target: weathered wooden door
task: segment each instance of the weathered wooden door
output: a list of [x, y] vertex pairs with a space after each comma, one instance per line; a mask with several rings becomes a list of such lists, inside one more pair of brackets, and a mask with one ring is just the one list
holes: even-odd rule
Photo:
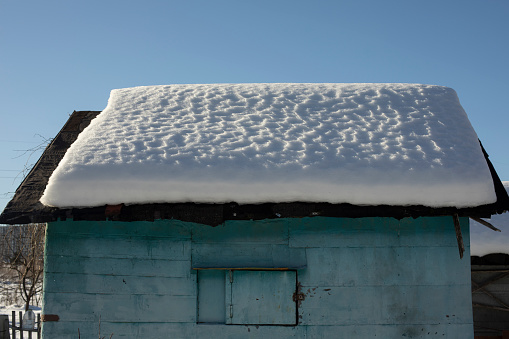
[[226, 293], [227, 323], [232, 324], [249, 324], [296, 325], [296, 302], [292, 299], [296, 289], [296, 271], [234, 271], [229, 272], [229, 284], [227, 283]]

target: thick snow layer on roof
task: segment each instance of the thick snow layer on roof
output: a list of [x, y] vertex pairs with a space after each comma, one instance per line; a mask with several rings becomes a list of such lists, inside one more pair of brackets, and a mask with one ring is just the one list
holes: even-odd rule
[[[470, 222], [471, 226], [470, 229], [471, 255], [479, 256], [483, 256], [488, 254], [499, 253], [509, 254], [509, 212], [497, 215], [493, 215], [490, 219], [485, 220], [501, 230], [501, 232], [494, 231], [472, 220]], [[508, 193], [509, 193], [509, 181], [504, 181], [503, 183]]]
[[221, 84], [217, 85], [177, 85], [141, 87], [113, 90], [106, 109], [96, 118], [71, 147], [50, 179], [41, 201], [47, 205], [62, 207], [77, 207], [124, 203], [128, 204], [160, 202], [251, 203], [304, 201], [374, 205], [382, 204], [468, 207], [491, 203], [496, 200], [490, 173], [480, 148], [477, 137], [454, 91], [441, 86], [401, 84]]

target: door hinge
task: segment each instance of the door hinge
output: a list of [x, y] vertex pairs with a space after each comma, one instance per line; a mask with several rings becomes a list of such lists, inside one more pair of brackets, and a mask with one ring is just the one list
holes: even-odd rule
[[234, 305], [230, 304], [230, 318], [233, 318], [233, 306]]

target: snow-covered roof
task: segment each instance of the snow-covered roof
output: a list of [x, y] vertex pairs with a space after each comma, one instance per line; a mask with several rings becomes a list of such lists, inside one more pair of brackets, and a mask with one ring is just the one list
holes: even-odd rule
[[288, 202], [296, 201], [313, 202], [348, 203], [359, 205], [421, 205], [435, 207], [470, 207], [496, 202], [492, 178], [475, 133], [453, 89], [439, 86], [408, 84], [216, 84], [212, 85], [175, 85], [139, 87], [113, 90], [106, 108], [79, 136], [69, 149], [50, 179], [41, 201], [45, 205], [61, 207], [82, 207], [109, 204], [123, 204], [190, 202], [219, 203], [235, 201], [239, 203]]
[[[488, 254], [499, 253], [509, 254], [509, 213], [493, 215], [488, 221], [501, 230], [501, 232], [496, 232], [482, 225], [475, 221], [471, 220], [470, 234], [471, 250], [471, 255], [478, 256], [483, 256]], [[503, 184], [507, 192], [509, 193], [509, 181], [504, 181]]]

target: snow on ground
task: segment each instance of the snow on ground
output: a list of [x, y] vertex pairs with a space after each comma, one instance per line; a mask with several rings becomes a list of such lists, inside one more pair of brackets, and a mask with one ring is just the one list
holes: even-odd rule
[[[482, 256], [493, 253], [500, 253], [509, 254], [509, 212], [492, 216], [491, 219], [484, 219], [489, 222], [494, 226], [501, 230], [501, 232], [496, 232], [472, 220], [470, 222], [471, 255], [478, 256]], [[503, 183], [509, 194], [509, 181], [504, 181]]]
[[[23, 315], [25, 313], [24, 309], [24, 305], [0, 305], [0, 314], [9, 316], [9, 321], [12, 322], [12, 311], [16, 311], [16, 326], [19, 326], [19, 311], [23, 311], [22, 312]], [[41, 308], [36, 306], [31, 305], [29, 309], [33, 310], [37, 319], [37, 314], [41, 314]], [[24, 338], [29, 338], [29, 336], [28, 332], [24, 331], [23, 339]], [[37, 338], [37, 334], [38, 333], [34, 332], [32, 334], [32, 338]], [[16, 331], [16, 338], [20, 338], [20, 336], [19, 331]], [[11, 336], [12, 338], [12, 333]]]
[[220, 203], [233, 201], [247, 203], [306, 201], [371, 205], [384, 204], [471, 207], [496, 201], [491, 177], [474, 131], [454, 91], [442, 86], [403, 84], [221, 84], [217, 85], [178, 85], [141, 87], [113, 90], [106, 108], [79, 137], [69, 150], [52, 176], [41, 200], [44, 204], [59, 207], [78, 207], [125, 203], [186, 202]]
[[[12, 311], [16, 311], [16, 315], [17, 321], [18, 323], [18, 312], [22, 310], [23, 314], [25, 313], [24, 309], [25, 305], [19, 305], [13, 304], [15, 305], [0, 305], [0, 314], [8, 314], [10, 318], [12, 315]], [[33, 310], [36, 315], [41, 312], [41, 308], [40, 307], [31, 305], [29, 309]]]

